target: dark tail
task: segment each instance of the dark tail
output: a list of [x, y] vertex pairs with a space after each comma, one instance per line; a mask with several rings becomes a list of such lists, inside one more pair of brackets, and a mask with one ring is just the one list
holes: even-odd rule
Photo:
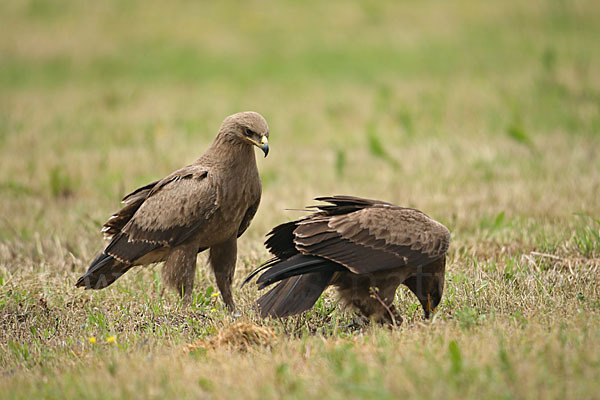
[[76, 287], [84, 287], [87, 289], [102, 289], [108, 286], [131, 268], [131, 264], [119, 261], [113, 257], [104, 253], [102, 253], [93, 260], [88, 270], [76, 283]]
[[335, 271], [326, 271], [322, 272], [315, 272], [286, 279], [282, 281], [274, 288], [260, 298], [257, 302], [259, 306], [261, 317], [265, 318], [268, 316], [284, 318], [283, 317], [299, 314], [311, 308], [328, 285], [332, 276]]
[[260, 267], [250, 275], [249, 279], [257, 273], [265, 269], [267, 270], [258, 278], [257, 283], [261, 289], [284, 279], [299, 275], [308, 274], [315, 272], [338, 271], [346, 269], [339, 264], [320, 257], [298, 254], [286, 260], [282, 260], [274, 259], [267, 262], [264, 266]]
[[244, 284], [259, 273], [264, 271], [257, 281], [260, 289], [275, 283], [280, 282], [277, 286], [261, 297], [258, 301], [262, 317], [271, 316], [284, 317], [301, 313], [312, 307], [321, 294], [329, 284], [331, 278], [336, 271], [344, 270], [343, 266], [323, 258], [298, 254], [286, 260], [272, 259], [249, 275]]

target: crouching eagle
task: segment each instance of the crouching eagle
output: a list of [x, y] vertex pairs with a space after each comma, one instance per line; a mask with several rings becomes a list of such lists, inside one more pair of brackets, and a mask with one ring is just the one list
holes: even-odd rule
[[257, 283], [260, 289], [279, 283], [257, 301], [262, 316], [284, 317], [301, 313], [311, 308], [324, 290], [331, 285], [337, 288], [341, 298], [347, 305], [353, 306], [366, 317], [381, 323], [400, 323], [401, 319], [394, 307], [393, 302], [396, 290], [400, 284], [404, 284], [416, 295], [424, 310], [427, 319], [442, 299], [445, 271], [445, 259], [451, 236], [446, 227], [418, 210], [396, 206], [385, 202], [348, 196], [319, 197], [316, 199], [330, 204], [310, 207], [317, 211], [300, 219], [274, 227], [264, 245], [275, 256], [246, 277], [244, 284], [260, 273]]

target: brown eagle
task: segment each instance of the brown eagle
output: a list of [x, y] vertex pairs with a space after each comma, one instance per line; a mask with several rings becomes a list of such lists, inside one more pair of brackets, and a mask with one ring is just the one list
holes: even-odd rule
[[269, 149], [268, 144], [269, 128], [264, 118], [256, 112], [242, 112], [227, 117], [223, 122], [213, 143], [201, 157], [193, 163], [176, 171], [164, 178], [137, 189], [123, 198], [125, 205], [106, 222], [102, 230], [110, 241], [102, 253], [93, 260], [87, 272], [77, 281], [76, 286], [88, 289], [101, 289], [108, 286], [134, 266], [166, 261], [162, 270], [162, 277], [165, 284], [179, 292], [186, 303], [190, 303], [196, 268], [196, 259], [199, 252], [210, 249], [209, 261], [215, 275], [216, 281], [224, 301], [229, 308], [234, 308], [231, 286], [236, 262], [237, 240], [248, 227], [258, 208], [261, 196], [261, 183], [257, 168], [253, 146], [258, 146], [267, 156]]
[[331, 204], [308, 207], [317, 211], [300, 219], [276, 226], [268, 235], [265, 245], [274, 257], [249, 275], [244, 283], [261, 273], [257, 281], [260, 289], [280, 282], [257, 301], [262, 316], [284, 317], [301, 313], [312, 307], [322, 292], [330, 285], [337, 288], [342, 299], [346, 304], [356, 307], [364, 316], [381, 323], [401, 323], [401, 318], [392, 304], [397, 287], [403, 283], [418, 297], [427, 319], [440, 302], [444, 288], [445, 258], [451, 237], [447, 228], [416, 209], [400, 207], [381, 201], [348, 196], [319, 197], [315, 199]]

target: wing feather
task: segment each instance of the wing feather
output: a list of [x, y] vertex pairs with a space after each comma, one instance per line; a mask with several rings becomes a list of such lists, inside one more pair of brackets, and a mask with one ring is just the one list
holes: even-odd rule
[[122, 231], [127, 235], [130, 242], [140, 241], [159, 244], [165, 246], [176, 246], [191, 237], [212, 215], [218, 207], [219, 194], [217, 185], [211, 180], [207, 170], [197, 166], [190, 166], [169, 176], [155, 186]]
[[127, 224], [155, 186], [160, 182], [156, 181], [137, 189], [123, 198], [122, 201], [125, 205], [124, 207], [110, 217], [108, 221], [103, 225], [102, 232], [104, 235], [105, 239], [109, 240], [122, 231], [123, 227]]
[[303, 254], [319, 256], [340, 263], [355, 273], [363, 274], [407, 265], [418, 267], [426, 264], [442, 256], [448, 249], [450, 236], [446, 227], [417, 210], [395, 206], [388, 203], [337, 196], [326, 200], [343, 207], [355, 207], [351, 212], [340, 213], [336, 206], [319, 207], [320, 211], [297, 222], [293, 235], [294, 247]]
[[197, 165], [191, 165], [175, 172], [163, 179], [136, 190], [123, 199], [127, 205], [105, 224], [111, 240], [104, 252], [119, 260], [131, 263], [155, 249], [166, 246], [173, 247], [183, 242], [195, 234], [208, 220], [218, 207], [219, 203], [218, 187], [213, 183], [207, 169]]

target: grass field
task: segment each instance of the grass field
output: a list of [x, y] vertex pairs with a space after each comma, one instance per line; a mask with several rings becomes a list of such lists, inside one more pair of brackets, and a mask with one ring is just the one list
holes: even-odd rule
[[[218, 2], [115, 0], [96, 2], [36, 0], [0, 1], [0, 398], [201, 398], [503, 398], [600, 399], [600, 3], [592, 1], [392, 1]], [[285, 320], [260, 320], [251, 307], [258, 291], [238, 285], [249, 271], [268, 258], [262, 243], [269, 228], [292, 218], [317, 195], [352, 194], [419, 208], [449, 227], [452, 233], [444, 297], [435, 318], [424, 322], [418, 302], [408, 290], [399, 289], [396, 301], [405, 323], [395, 330], [373, 326], [348, 328], [354, 313], [339, 306], [334, 292], [327, 292], [310, 313]], [[98, 231], [124, 194], [196, 159], [210, 143], [224, 117], [240, 110], [258, 110], [271, 124], [271, 154], [258, 162], [263, 184], [262, 204], [252, 225], [239, 242], [235, 297], [242, 316], [235, 318], [224, 309], [201, 254], [193, 307], [183, 309], [176, 295], [162, 292], [159, 266], [135, 269], [104, 292], [83, 292], [73, 284], [104, 244]]]

